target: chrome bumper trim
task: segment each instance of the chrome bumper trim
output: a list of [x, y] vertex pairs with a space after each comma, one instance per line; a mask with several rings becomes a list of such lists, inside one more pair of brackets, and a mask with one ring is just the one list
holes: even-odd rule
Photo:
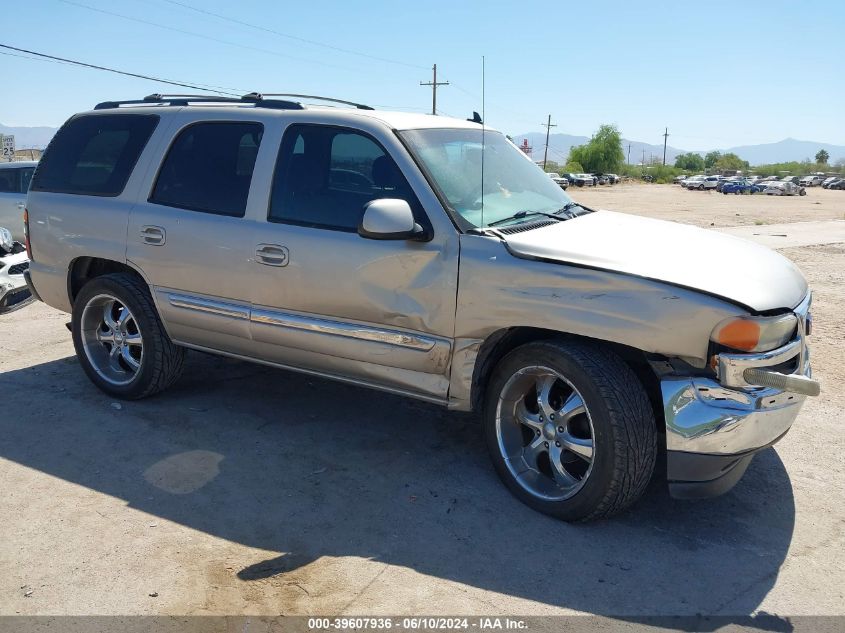
[[803, 395], [766, 388], [743, 390], [727, 389], [713, 379], [669, 376], [661, 380], [666, 428], [666, 448], [670, 451], [727, 455], [747, 452], [769, 445], [787, 432], [796, 418], [805, 399]]
[[722, 384], [729, 387], [746, 387], [750, 385], [744, 376], [745, 369], [771, 367], [786, 362], [801, 354], [803, 343], [802, 339], [796, 339], [782, 347], [768, 352], [756, 353], [722, 353], [718, 355], [718, 375]]

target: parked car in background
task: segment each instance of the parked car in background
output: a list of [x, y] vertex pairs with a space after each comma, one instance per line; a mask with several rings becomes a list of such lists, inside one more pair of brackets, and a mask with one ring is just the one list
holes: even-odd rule
[[554, 182], [564, 190], [568, 189], [569, 183], [568, 179], [562, 177], [557, 173], [553, 172], [549, 172], [548, 175]]
[[716, 191], [721, 192], [723, 188], [727, 183], [740, 182], [744, 182], [744, 179], [738, 178], [727, 178], [725, 179], [720, 179], [716, 186]]
[[8, 312], [21, 307], [32, 301], [31, 293], [28, 288], [25, 280], [24, 273], [28, 268], [28, 257], [24, 247], [20, 242], [15, 240], [9, 230], [0, 225], [0, 314]]
[[[481, 441], [505, 486], [529, 507], [566, 520], [598, 519], [623, 511], [644, 494], [660, 457], [672, 494], [691, 499], [725, 493], [741, 478], [754, 455], [786, 435], [807, 396], [819, 395], [819, 383], [811, 378], [808, 345], [811, 291], [800, 270], [785, 257], [758, 244], [687, 225], [583, 207], [572, 200], [502, 134], [466, 120], [351, 108], [320, 108], [250, 94], [241, 99], [152, 97], [143, 102], [107, 102], [64, 123], [51, 142], [27, 197], [30, 268], [24, 275], [35, 296], [71, 316], [71, 334], [80, 370], [109, 398], [141, 399], [166, 390], [180, 377], [187, 348], [234, 357], [417, 399], [458, 411], [479, 411]], [[333, 168], [355, 169], [374, 185], [366, 191], [331, 182]], [[484, 176], [507, 187], [482, 187], [472, 156], [483, 140], [492, 156]], [[334, 400], [330, 386], [319, 384], [311, 399]], [[399, 423], [416, 423], [410, 408]], [[319, 445], [299, 449], [320, 454]]]
[[762, 192], [763, 188], [746, 180], [736, 180], [734, 181], [728, 181], [722, 186], [721, 191], [724, 194], [742, 194], [746, 193], [750, 194]]
[[768, 183], [762, 192], [768, 195], [789, 195], [787, 196], [798, 195], [802, 196], [806, 195], [806, 188], [789, 181], [780, 181], [778, 182]]
[[584, 173], [574, 174], [575, 178], [575, 184], [580, 187], [587, 186], [593, 186], [596, 184], [595, 179], [593, 175]]
[[595, 184], [600, 185], [605, 185], [609, 183], [607, 176], [604, 174], [595, 174], [594, 176], [594, 180]]
[[27, 191], [38, 161], [0, 162], [0, 227], [4, 227], [10, 231], [14, 240], [22, 242], [24, 239], [24, 229], [23, 216]]
[[676, 184], [683, 185], [684, 181], [690, 176], [684, 175], [678, 175], [673, 178], [673, 183]]
[[809, 187], [813, 186], [813, 183], [816, 182], [816, 176], [809, 175], [800, 178], [798, 183], [800, 186]]
[[607, 177], [608, 184], [615, 184], [619, 182], [620, 178], [617, 174], [609, 173], [604, 175]]
[[785, 176], [779, 179], [780, 182], [791, 182], [794, 184], [798, 185], [800, 182], [800, 177], [796, 176]]
[[821, 186], [824, 188], [828, 188], [829, 185], [839, 179], [841, 178], [837, 176], [827, 177], [822, 183]]
[[721, 181], [722, 177], [714, 175], [715, 176], [707, 176], [702, 183], [702, 188], [706, 190], [715, 190], [718, 185]]
[[828, 185], [828, 189], [833, 190], [845, 190], [845, 178], [841, 178], [833, 182]]
[[704, 189], [703, 183], [707, 176], [701, 175], [697, 175], [686, 178], [681, 184], [686, 188], [691, 190], [694, 189]]

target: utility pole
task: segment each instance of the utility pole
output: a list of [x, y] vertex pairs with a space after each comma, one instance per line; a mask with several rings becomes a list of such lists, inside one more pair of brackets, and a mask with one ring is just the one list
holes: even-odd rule
[[627, 164], [630, 165], [630, 159], [631, 145], [629, 142], [628, 146], [627, 155]]
[[437, 86], [445, 86], [449, 85], [449, 81], [441, 82], [437, 82], [437, 64], [433, 64], [433, 80], [429, 82], [420, 82], [421, 86], [432, 86], [432, 115], [436, 115], [437, 93]]
[[668, 127], [665, 128], [664, 139], [663, 160], [663, 166], [667, 165], [666, 164], [666, 155], [668, 132]]
[[645, 155], [646, 151], [645, 148], [643, 148], [642, 153], [642, 166], [645, 167]]
[[546, 168], [548, 149], [550, 129], [558, 126], [555, 124], [551, 124], [551, 115], [549, 114], [546, 124], [540, 124], [547, 129], [545, 146], [543, 166], [544, 172]]

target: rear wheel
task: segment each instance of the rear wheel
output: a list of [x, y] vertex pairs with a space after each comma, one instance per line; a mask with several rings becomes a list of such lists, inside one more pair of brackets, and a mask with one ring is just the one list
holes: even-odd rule
[[640, 497], [652, 475], [657, 451], [655, 421], [645, 390], [633, 371], [616, 355], [601, 348], [577, 342], [545, 341], [525, 345], [508, 354], [497, 366], [487, 388], [483, 415], [485, 440], [497, 473], [514, 495], [527, 505], [541, 512], [569, 521], [589, 520], [613, 515], [628, 507]]
[[103, 391], [118, 398], [137, 399], [152, 395], [170, 386], [181, 374], [185, 351], [169, 339], [158, 315], [146, 284], [137, 276], [125, 272], [97, 277], [85, 285], [74, 302], [72, 321], [72, 337], [80, 364], [91, 381]]

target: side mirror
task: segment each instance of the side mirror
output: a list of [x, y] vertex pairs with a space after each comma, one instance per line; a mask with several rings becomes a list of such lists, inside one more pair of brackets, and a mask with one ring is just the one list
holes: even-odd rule
[[424, 229], [416, 222], [411, 208], [407, 201], [400, 199], [383, 198], [370, 201], [364, 208], [364, 214], [358, 229], [359, 235], [365, 238], [380, 240], [417, 240], [424, 241], [427, 237]]

